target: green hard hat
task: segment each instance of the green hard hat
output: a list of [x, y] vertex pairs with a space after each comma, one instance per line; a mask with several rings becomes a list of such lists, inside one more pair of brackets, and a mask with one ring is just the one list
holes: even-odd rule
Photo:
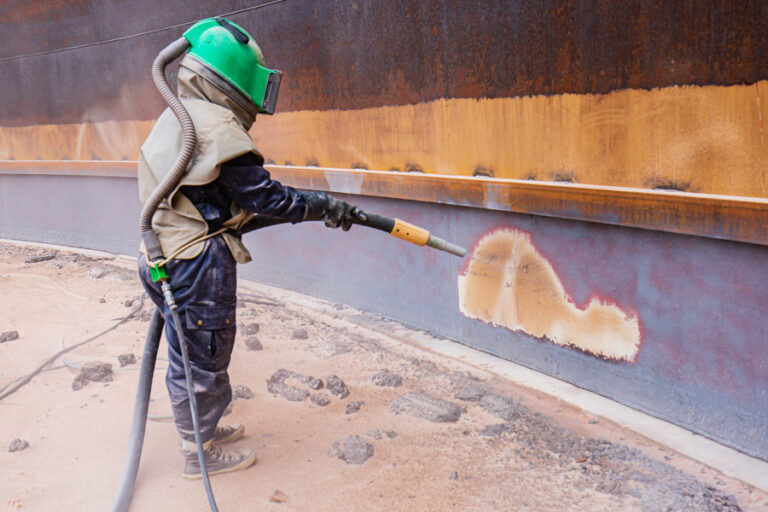
[[233, 93], [242, 95], [246, 98], [232, 98], [238, 100], [247, 101], [256, 106], [258, 113], [273, 114], [279, 88], [282, 72], [264, 67], [263, 53], [253, 39], [243, 28], [224, 18], [209, 18], [198, 22], [187, 30], [183, 35], [191, 45], [186, 56], [192, 57], [193, 69], [223, 89], [234, 89]]

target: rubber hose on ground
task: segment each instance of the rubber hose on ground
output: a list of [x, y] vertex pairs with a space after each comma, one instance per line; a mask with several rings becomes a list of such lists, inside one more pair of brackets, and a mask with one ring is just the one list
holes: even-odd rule
[[136, 396], [127, 453], [117, 493], [111, 509], [112, 512], [127, 512], [132, 497], [143, 445], [155, 363], [160, 340], [165, 322], [159, 309], [155, 308], [147, 333], [139, 378], [139, 383]]
[[197, 455], [206, 492], [210, 507], [212, 512], [218, 512], [218, 510], [210, 483], [209, 476], [207, 471], [200, 433], [196, 399], [194, 392], [194, 382], [191, 374], [191, 370], [189, 358], [188, 345], [181, 326], [182, 324], [177, 309], [173, 308], [170, 309], [175, 330], [178, 338], [183, 360], [189, 402], [197, 451]]

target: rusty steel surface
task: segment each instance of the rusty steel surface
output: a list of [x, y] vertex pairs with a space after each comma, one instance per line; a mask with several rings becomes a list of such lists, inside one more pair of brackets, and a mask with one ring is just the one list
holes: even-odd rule
[[[448, 204], [616, 225], [759, 244], [768, 246], [768, 200], [760, 199], [570, 184], [482, 178], [453, 177], [415, 173], [400, 173], [307, 167], [269, 166], [273, 178], [296, 188], [416, 201]], [[54, 161], [0, 161], [0, 174], [35, 174], [69, 176], [118, 177], [136, 177], [136, 162]]]
[[274, 176], [282, 182], [296, 187], [333, 192], [441, 203], [554, 217], [694, 235], [768, 245], [768, 200], [736, 197], [557, 183], [545, 183], [532, 181], [438, 176], [415, 173], [396, 173], [335, 169], [331, 170], [277, 166], [269, 166]]
[[[285, 72], [277, 111], [347, 109], [416, 103], [439, 98], [511, 97], [538, 94], [601, 93], [624, 88], [646, 89], [674, 85], [751, 83], [768, 77], [768, 3], [760, 1], [722, 2], [717, 0], [582, 2], [571, 0], [544, 2], [488, 0], [405, 1], [290, 0], [262, 9], [235, 14], [230, 17], [250, 30], [265, 50], [268, 64]], [[185, 30], [167, 27], [246, 7], [255, 3], [170, 0], [159, 5], [148, 0], [105, 2], [58, 0], [47, 4], [13, 1], [0, 4], [0, 74], [5, 92], [0, 102], [0, 123], [6, 126], [154, 118], [162, 107], [147, 72], [157, 52]], [[87, 47], [14, 59], [18, 56], [79, 45]], [[143, 32], [150, 32], [138, 37], [90, 45]]]

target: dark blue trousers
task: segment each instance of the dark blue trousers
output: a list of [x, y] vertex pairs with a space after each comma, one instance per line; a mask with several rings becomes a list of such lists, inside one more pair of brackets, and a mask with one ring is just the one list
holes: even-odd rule
[[[211, 439], [218, 422], [231, 400], [232, 392], [227, 371], [230, 361], [236, 333], [236, 263], [221, 235], [205, 241], [203, 251], [198, 257], [190, 260], [173, 260], [166, 267], [182, 324], [181, 329], [188, 343], [192, 376], [197, 404], [202, 442]], [[166, 381], [176, 426], [182, 438], [189, 441], [195, 441], [179, 339], [169, 310], [165, 303], [159, 284], [152, 282], [145, 256], [140, 254], [138, 260], [139, 273], [145, 289], [156, 306], [162, 310], [166, 324], [165, 331], [168, 344], [168, 356], [169, 362]]]

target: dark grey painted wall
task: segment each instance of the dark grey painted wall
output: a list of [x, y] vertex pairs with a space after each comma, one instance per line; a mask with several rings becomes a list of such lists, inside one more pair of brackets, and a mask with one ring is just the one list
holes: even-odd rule
[[[583, 305], [595, 294], [610, 298], [638, 314], [642, 327], [642, 346], [634, 363], [617, 363], [462, 316], [458, 308], [457, 275], [464, 262], [453, 256], [408, 244], [379, 232], [357, 227], [346, 233], [316, 224], [273, 227], [246, 236], [255, 261], [240, 268], [240, 276], [345, 303], [428, 330], [573, 383], [768, 460], [768, 321], [768, 247], [580, 222], [418, 202], [347, 196], [347, 200], [373, 212], [396, 216], [424, 226], [442, 237], [470, 247], [488, 230], [510, 226], [530, 233], [535, 245], [551, 263], [575, 303]], [[136, 184], [134, 179], [121, 178], [0, 174], [0, 235], [4, 237], [135, 254], [138, 244]]]

